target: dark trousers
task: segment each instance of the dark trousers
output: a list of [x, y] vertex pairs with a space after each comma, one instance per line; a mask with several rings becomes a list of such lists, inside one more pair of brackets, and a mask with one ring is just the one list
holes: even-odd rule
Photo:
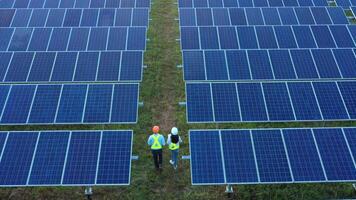
[[162, 149], [158, 149], [160, 150], [152, 150], [152, 153], [155, 167], [157, 168], [155, 169], [159, 169], [162, 165], [163, 159], [162, 153]]

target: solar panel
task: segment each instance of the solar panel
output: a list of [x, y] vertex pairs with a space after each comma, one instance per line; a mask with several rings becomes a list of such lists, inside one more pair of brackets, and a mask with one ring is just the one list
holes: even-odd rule
[[355, 166], [352, 155], [355, 155], [355, 140], [353, 136], [356, 128], [287, 128], [283, 129], [246, 129], [232, 130], [228, 129], [224, 130], [189, 130], [190, 145], [192, 185], [243, 184], [298, 183], [325, 182], [351, 182], [355, 181]]
[[1, 93], [0, 104], [1, 124], [69, 124], [108, 123], [136, 123], [138, 113], [138, 84], [82, 84], [78, 85], [64, 84], [66, 85], [59, 84], [57, 85], [10, 85], [1, 85], [2, 90]]
[[11, 186], [53, 186], [76, 185], [130, 185], [130, 176], [132, 145], [132, 131], [123, 131], [113, 130], [111, 131], [62, 131], [0, 132], [0, 145], [2, 152], [0, 160], [0, 186], [6, 187]]
[[180, 18], [180, 26], [219, 26], [244, 25], [248, 24], [249, 26], [260, 25], [309, 25], [316, 24], [320, 25], [343, 24], [349, 24], [347, 18], [343, 12], [343, 8], [339, 7], [332, 7], [328, 8], [324, 7], [283, 7], [279, 6], [271, 7], [239, 8], [236, 6], [232, 6], [236, 8], [221, 7], [209, 6], [211, 7], [179, 8]]
[[225, 179], [224, 170], [222, 162], [222, 153], [218, 131], [199, 131], [194, 134], [190, 134], [189, 141], [190, 139], [190, 150], [192, 165], [191, 163], [192, 181], [193, 184], [223, 184], [226, 182]]
[[186, 84], [187, 108], [187, 115], [188, 123], [195, 123], [199, 122], [203, 123], [214, 122], [268, 122], [286, 121], [337, 120], [350, 120], [354, 119], [355, 113], [354, 109], [356, 84], [352, 81], [335, 81], [321, 82], [305, 81], [303, 82], [267, 82], [257, 83], [249, 82], [203, 83], [199, 82]]
[[142, 80], [143, 55], [143, 51], [118, 51], [109, 51], [71, 52], [12, 52], [0, 53], [1, 57], [4, 57], [3, 63], [0, 68], [2, 76], [0, 76], [2, 82], [16, 83], [19, 82], [67, 82], [101, 82], [114, 81], [137, 82]]
[[36, 0], [29, 1], [7, 0], [0, 2], [0, 8], [43, 8], [41, 7], [48, 8], [149, 8], [150, 4], [148, 0], [122, 0], [121, 5], [119, 2], [121, 1], [118, 1], [112, 0], [105, 3], [105, 1], [94, 0], [90, 1], [86, 0], [80, 1], [69, 0], [65, 1], [56, 0], [52, 1], [46, 0], [48, 1], [34, 1]]

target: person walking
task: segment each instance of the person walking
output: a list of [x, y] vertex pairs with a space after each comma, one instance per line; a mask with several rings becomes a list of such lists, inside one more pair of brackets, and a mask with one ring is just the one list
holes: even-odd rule
[[180, 145], [181, 142], [182, 144], [182, 140], [181, 138], [178, 134], [178, 129], [175, 127], [174, 126], [171, 130], [171, 134], [169, 134], [167, 139], [167, 143], [171, 152], [171, 157], [170, 164], [172, 164], [174, 169], [176, 170], [178, 166], [178, 157]]
[[149, 138], [147, 143], [151, 148], [151, 150], [153, 157], [155, 167], [157, 170], [161, 170], [162, 169], [163, 157], [162, 152], [162, 148], [165, 144], [165, 140], [163, 135], [159, 134], [159, 130], [160, 130], [159, 126], [154, 126], [152, 129], [153, 133]]

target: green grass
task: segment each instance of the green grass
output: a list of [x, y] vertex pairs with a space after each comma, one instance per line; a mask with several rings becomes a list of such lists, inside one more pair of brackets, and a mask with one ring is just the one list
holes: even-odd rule
[[[145, 69], [140, 91], [140, 101], [144, 101], [144, 106], [139, 111], [139, 122], [135, 125], [59, 126], [1, 126], [0, 130], [35, 130], [84, 129], [134, 129], [134, 155], [139, 155], [139, 160], [132, 163], [132, 170], [131, 185], [127, 187], [94, 187], [93, 199], [221, 199], [226, 198], [224, 186], [191, 186], [189, 169], [190, 165], [189, 161], [181, 161], [178, 172], [174, 171], [168, 164], [169, 151], [164, 149], [164, 170], [160, 175], [154, 171], [149, 148], [146, 144], [152, 125], [159, 124], [166, 136], [172, 126], [177, 126], [180, 130], [184, 143], [181, 149], [181, 155], [189, 155], [187, 131], [191, 129], [224, 128], [247, 128], [294, 127], [355, 126], [356, 122], [326, 122], [304, 123], [247, 123], [225, 124], [198, 124], [190, 125], [186, 123], [186, 117], [185, 108], [178, 106], [178, 102], [185, 100], [184, 84], [182, 70], [175, 67], [182, 62], [179, 44], [176, 40], [179, 36], [178, 22], [174, 19], [178, 18], [177, 7], [174, 0], [154, 0], [150, 14], [151, 20], [148, 35], [150, 40], [147, 45], [147, 50], [145, 54], [145, 64], [149, 67]], [[234, 186], [234, 197], [242, 199], [310, 199], [343, 198], [351, 198], [355, 194], [351, 184], [290, 184], [286, 185], [262, 185]], [[39, 188], [10, 188], [0, 190], [0, 199], [83, 199], [84, 187], [43, 187]]]

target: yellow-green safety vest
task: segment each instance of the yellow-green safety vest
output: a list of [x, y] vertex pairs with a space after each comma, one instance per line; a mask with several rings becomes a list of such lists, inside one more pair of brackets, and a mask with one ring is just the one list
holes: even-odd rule
[[169, 144], [169, 149], [172, 150], [180, 149], [179, 148], [179, 142], [175, 144], [176, 143], [171, 142], [170, 146]]
[[157, 135], [155, 134], [153, 135], [152, 136], [154, 141], [152, 145], [151, 144], [151, 149], [153, 150], [157, 150], [162, 149], [162, 145], [160, 144], [159, 139], [160, 135], [158, 133]]

